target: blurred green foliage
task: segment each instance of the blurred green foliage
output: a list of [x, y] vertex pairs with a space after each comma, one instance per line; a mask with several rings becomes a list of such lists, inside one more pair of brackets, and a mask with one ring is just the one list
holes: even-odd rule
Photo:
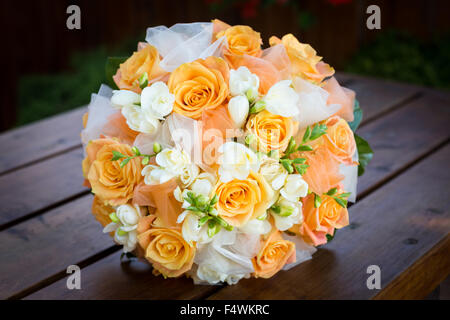
[[350, 73], [354, 73], [412, 83], [427, 86], [439, 88], [450, 89], [450, 34], [438, 36], [429, 41], [421, 41], [410, 35], [397, 31], [388, 31], [379, 35], [373, 42], [366, 45], [350, 60], [345, 70]]

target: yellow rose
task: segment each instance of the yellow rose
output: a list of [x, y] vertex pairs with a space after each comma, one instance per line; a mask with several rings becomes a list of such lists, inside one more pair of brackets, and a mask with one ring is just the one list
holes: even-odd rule
[[353, 132], [346, 121], [338, 116], [335, 116], [328, 119], [325, 123], [328, 129], [326, 135], [323, 136], [323, 140], [325, 145], [328, 149], [336, 158], [339, 162], [349, 164], [353, 164], [352, 158], [356, 150], [356, 144]]
[[188, 63], [183, 64], [173, 71], [168, 82], [169, 91], [175, 95], [174, 111], [185, 116], [195, 119], [199, 119], [204, 110], [213, 109], [217, 108], [225, 102], [228, 96], [229, 91], [228, 86], [229, 72], [229, 68], [227, 64], [223, 59], [215, 57], [209, 57], [205, 59], [201, 59]]
[[195, 247], [189, 245], [184, 239], [182, 235], [181, 230], [177, 229], [159, 227], [152, 224], [154, 217], [150, 216], [146, 216], [140, 220], [137, 230], [138, 234], [138, 241], [141, 248], [145, 251], [144, 255], [147, 260], [152, 263], [155, 269], [167, 277], [177, 277], [191, 269], [196, 250]]
[[323, 57], [317, 56], [316, 51], [308, 44], [303, 44], [299, 42], [295, 36], [291, 34], [288, 34], [283, 36], [281, 40], [273, 35], [269, 40], [270, 47], [281, 43], [285, 47], [292, 66], [292, 73], [316, 84], [320, 83], [325, 78], [334, 74], [334, 69], [327, 64], [319, 64]]
[[295, 135], [299, 124], [291, 118], [288, 118], [273, 114], [265, 110], [251, 116], [246, 124], [247, 134], [253, 135], [257, 144], [258, 150], [266, 153], [272, 150], [278, 150], [281, 152], [285, 150], [291, 137]]
[[246, 180], [239, 180], [235, 179], [225, 183], [219, 181], [215, 188], [214, 192], [219, 197], [216, 206], [219, 216], [231, 225], [237, 227], [243, 226], [248, 221], [263, 215], [266, 211], [275, 193], [268, 184], [262, 175], [252, 172], [249, 175]]
[[139, 85], [139, 78], [146, 72], [148, 76], [148, 79], [152, 79], [161, 76], [166, 73], [160, 66], [160, 59], [159, 54], [156, 48], [148, 44], [147, 44], [138, 51], [133, 53], [133, 55], [121, 64], [116, 74], [113, 78], [117, 86], [122, 90], [131, 90], [140, 93], [141, 89]]
[[230, 27], [217, 33], [216, 38], [218, 39], [226, 35], [228, 45], [228, 49], [230, 53], [235, 54], [240, 56], [245, 54], [248, 55], [258, 57], [260, 56], [262, 51], [261, 48], [262, 40], [259, 32], [254, 31], [251, 27], [247, 26], [239, 25], [235, 25], [237, 26]]
[[[315, 246], [327, 243], [326, 234], [333, 235], [335, 228], [339, 229], [348, 225], [349, 221], [347, 208], [340, 206], [332, 197], [325, 194], [321, 196], [321, 204], [317, 209], [314, 204], [314, 194], [311, 194], [303, 199], [303, 208], [304, 222], [299, 226], [299, 231], [305, 241]], [[337, 195], [341, 194], [343, 190], [338, 190]]]
[[254, 277], [269, 278], [276, 274], [280, 270], [281, 270], [286, 263], [294, 262], [296, 257], [295, 252], [295, 244], [282, 238], [280, 231], [273, 229], [273, 230], [268, 237], [263, 243], [259, 252], [252, 260], [253, 265], [255, 270]]
[[93, 200], [92, 207], [92, 213], [97, 221], [104, 227], [110, 223], [111, 223], [111, 220], [109, 216], [111, 213], [116, 212], [114, 208], [106, 204], [97, 196], [95, 196]]
[[[132, 198], [135, 187], [141, 182], [143, 178], [141, 174], [142, 166], [139, 158], [135, 158], [131, 160], [121, 169], [119, 164], [124, 160], [114, 161], [111, 160], [113, 156], [112, 151], [117, 151], [126, 156], [132, 156], [133, 154], [130, 145], [122, 144], [112, 139], [99, 139], [91, 142], [87, 145], [88, 163], [90, 158], [94, 159], [90, 165], [87, 177], [92, 188], [92, 192], [109, 205], [118, 206], [126, 203]], [[87, 169], [87, 164], [83, 166]]]

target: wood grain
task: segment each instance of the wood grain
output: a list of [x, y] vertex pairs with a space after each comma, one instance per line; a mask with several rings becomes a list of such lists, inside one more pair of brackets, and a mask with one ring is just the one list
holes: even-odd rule
[[[378, 265], [381, 269], [381, 290], [388, 294], [389, 284], [403, 273], [411, 272], [413, 276], [432, 282], [441, 278], [443, 274], [435, 274], [424, 268], [411, 268], [415, 261], [421, 260], [427, 261], [427, 253], [448, 236], [450, 228], [450, 171], [444, 169], [450, 160], [450, 145], [443, 148], [369, 196], [350, 208], [350, 216], [351, 226], [340, 230], [332, 242], [325, 247], [319, 249], [312, 259], [286, 272], [281, 272], [269, 280], [255, 279], [243, 280], [236, 285], [226, 287], [209, 298], [213, 299], [368, 299], [378, 294], [379, 290], [369, 290], [365, 284], [369, 275], [366, 272], [368, 265]], [[438, 253], [443, 256], [448, 266], [450, 256], [443, 246]], [[420, 291], [420, 296], [424, 297], [430, 292]], [[407, 288], [407, 283], [399, 282], [403, 289]], [[421, 266], [426, 266], [430, 262], [424, 262]], [[426, 279], [423, 274], [429, 272]]]
[[0, 135], [0, 144], [5, 152], [3, 152], [0, 158], [0, 174], [45, 158], [80, 145], [80, 134], [82, 127], [82, 116], [87, 109], [85, 108], [79, 108], [72, 111], [55, 116], [35, 123], [30, 125], [9, 131]]
[[358, 181], [358, 194], [365, 193], [371, 188], [375, 187], [403, 168], [424, 156], [450, 138], [450, 129], [448, 122], [450, 115], [450, 96], [439, 96], [429, 93], [382, 118], [370, 123], [358, 130], [358, 134], [369, 141], [374, 152], [374, 156], [364, 175]]
[[5, 230], [0, 233], [0, 298], [8, 298], [66, 269], [69, 265], [78, 263], [112, 246], [113, 242], [109, 236], [102, 233], [102, 226], [92, 217], [91, 210], [92, 196], [88, 195], [81, 198]]
[[78, 148], [63, 154], [10, 173], [0, 176], [0, 201], [2, 205], [0, 208], [0, 226], [33, 213], [38, 212], [77, 195], [88, 192], [88, 189], [82, 186], [83, 177], [81, 169], [82, 153], [82, 149]]

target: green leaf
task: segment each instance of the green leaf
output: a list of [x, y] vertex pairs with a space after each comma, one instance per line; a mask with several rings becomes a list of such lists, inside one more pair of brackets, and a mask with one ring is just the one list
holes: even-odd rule
[[293, 173], [294, 170], [291, 164], [291, 160], [287, 159], [281, 159], [280, 162], [283, 166], [288, 172], [289, 173]]
[[274, 213], [279, 214], [281, 211], [281, 207], [277, 205], [274, 205], [270, 208]]
[[213, 218], [209, 216], [202, 216], [204, 217], [200, 218], [198, 224], [200, 228], [202, 226], [209, 220]]
[[329, 190], [326, 194], [330, 196], [334, 195], [337, 191], [337, 188], [333, 188]]
[[314, 194], [314, 207], [316, 208], [320, 207], [322, 200], [320, 196], [316, 194]]
[[293, 163], [296, 164], [303, 164], [307, 161], [306, 160], [305, 158], [297, 158], [293, 160]]
[[340, 198], [348, 198], [351, 194], [351, 192], [345, 192], [347, 193], [342, 193], [337, 196]]
[[311, 146], [307, 145], [302, 145], [298, 147], [297, 150], [298, 151], [313, 151], [313, 148]]
[[214, 206], [218, 201], [218, 197], [216, 193], [210, 201], [210, 206]]
[[307, 128], [302, 139], [302, 143], [304, 143], [309, 140], [309, 139], [311, 132], [311, 127], [309, 126], [307, 126]]
[[141, 154], [139, 150], [136, 146], [133, 146], [132, 149], [133, 153], [138, 156], [142, 155]]
[[113, 77], [116, 73], [122, 63], [126, 61], [129, 57], [108, 57], [106, 62], [105, 69], [106, 80], [108, 85], [112, 88], [114, 89], [118, 89], [118, 88], [113, 79]]
[[301, 164], [299, 165], [294, 165], [296, 170], [300, 175], [304, 175], [306, 173], [306, 169], [310, 166], [306, 164]]
[[355, 99], [354, 104], [354, 119], [353, 121], [348, 123], [354, 133], [360, 124], [363, 116], [363, 112], [361, 108], [360, 107], [359, 101]]
[[141, 163], [143, 164], [141, 165], [145, 165], [144, 166], [148, 164], [150, 159], [147, 155], [146, 157], [143, 158]]
[[130, 157], [129, 157], [125, 159], [120, 163], [120, 167], [122, 168], [127, 164], [128, 164], [131, 159]]
[[355, 134], [356, 135], [354, 135], [357, 147], [359, 161], [358, 172], [358, 176], [360, 176], [364, 173], [365, 169], [371, 160], [373, 156], [373, 151], [367, 141]]
[[141, 89], [145, 89], [143, 88], [147, 87], [148, 83], [148, 74], [149, 73], [145, 72], [139, 77], [139, 85]]
[[295, 151], [296, 144], [294, 139], [292, 136], [289, 141], [288, 146], [285, 152], [286, 153], [290, 154], [291, 153]]
[[328, 127], [324, 124], [316, 124], [312, 130], [311, 134], [309, 138], [309, 141], [315, 140], [321, 136], [325, 134], [326, 134], [327, 128]]
[[347, 200], [345, 200], [335, 196], [333, 196], [333, 198], [341, 207], [346, 208], [347, 208]]
[[111, 161], [115, 161], [125, 157], [126, 156], [121, 153], [117, 151], [113, 150], [112, 152], [113, 156], [111, 160]]
[[328, 243], [334, 239], [336, 233], [336, 229], [334, 229], [333, 235], [327, 234], [326, 235], [327, 243]]

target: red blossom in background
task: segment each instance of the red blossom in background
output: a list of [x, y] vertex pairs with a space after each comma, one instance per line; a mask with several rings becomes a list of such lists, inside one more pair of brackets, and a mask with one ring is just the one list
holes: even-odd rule
[[244, 4], [241, 10], [241, 16], [244, 18], [252, 18], [256, 16], [257, 14], [257, 7], [259, 6], [260, 2], [260, 0], [250, 0]]

